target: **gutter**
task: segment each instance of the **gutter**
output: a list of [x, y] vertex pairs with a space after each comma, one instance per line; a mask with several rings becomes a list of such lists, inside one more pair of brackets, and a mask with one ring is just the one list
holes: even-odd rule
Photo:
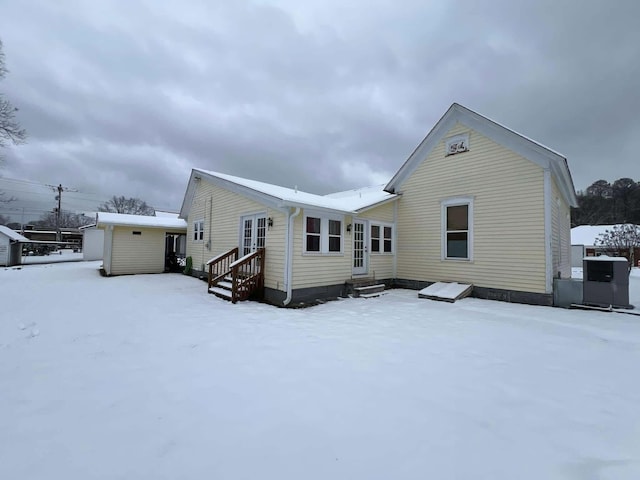
[[284, 279], [286, 286], [287, 295], [282, 304], [286, 306], [291, 302], [292, 296], [292, 269], [293, 247], [294, 240], [293, 235], [294, 228], [293, 227], [295, 219], [300, 213], [300, 207], [296, 207], [295, 212], [289, 211], [288, 215], [287, 228], [286, 248], [285, 271], [285, 277]]

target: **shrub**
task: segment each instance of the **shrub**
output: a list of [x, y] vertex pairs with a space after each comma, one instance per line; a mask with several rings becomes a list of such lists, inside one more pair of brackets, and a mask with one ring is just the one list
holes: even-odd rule
[[192, 265], [193, 265], [191, 256], [187, 256], [189, 257], [186, 257], [186, 263], [183, 272], [186, 275], [191, 275], [192, 271]]

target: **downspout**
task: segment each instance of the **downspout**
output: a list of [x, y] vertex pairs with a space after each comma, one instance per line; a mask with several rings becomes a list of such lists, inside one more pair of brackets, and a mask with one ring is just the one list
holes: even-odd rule
[[393, 280], [395, 284], [397, 277], [397, 265], [398, 247], [397, 240], [398, 236], [397, 232], [398, 228], [398, 200], [394, 201], [393, 218], [392, 243], [393, 253], [393, 263], [392, 268]]
[[209, 220], [208, 225], [209, 225], [207, 248], [210, 252], [212, 249], [212, 217], [213, 201], [212, 196], [211, 194], [209, 201]]
[[549, 294], [553, 292], [553, 285], [552, 281], [553, 275], [552, 271], [553, 267], [552, 256], [552, 222], [551, 218], [552, 214], [551, 209], [551, 173], [549, 169], [544, 169], [544, 176], [543, 190], [544, 198], [544, 230], [545, 252], [545, 293]]
[[292, 270], [293, 248], [294, 240], [293, 236], [295, 219], [300, 213], [300, 208], [297, 206], [294, 212], [289, 211], [288, 215], [287, 228], [285, 267], [285, 280], [287, 295], [282, 304], [286, 306], [291, 302], [292, 296]]

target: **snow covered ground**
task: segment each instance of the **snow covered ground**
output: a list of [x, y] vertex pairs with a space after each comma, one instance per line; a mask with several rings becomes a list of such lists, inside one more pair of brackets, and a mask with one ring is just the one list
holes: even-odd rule
[[22, 256], [22, 264], [45, 264], [61, 262], [78, 261], [82, 261], [83, 257], [83, 253], [76, 253], [69, 249], [63, 249], [46, 255]]
[[[517, 305], [472, 299], [451, 304], [418, 299], [416, 291], [394, 290], [379, 298], [342, 300], [302, 310], [287, 310], [250, 302], [232, 305], [206, 293], [205, 283], [176, 274], [103, 278], [98, 275], [99, 262], [78, 262], [0, 269], [0, 479], [10, 479], [440, 479], [639, 479], [640, 471], [640, 318], [632, 315]], [[631, 298], [640, 299], [640, 277], [634, 272]]]

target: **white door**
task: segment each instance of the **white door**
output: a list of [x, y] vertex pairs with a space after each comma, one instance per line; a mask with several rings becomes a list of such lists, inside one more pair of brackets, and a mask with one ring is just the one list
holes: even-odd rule
[[353, 230], [353, 266], [352, 271], [354, 275], [365, 275], [368, 271], [368, 255], [366, 227], [367, 227], [366, 222], [357, 220], [353, 220]]
[[262, 214], [243, 216], [241, 220], [240, 254], [239, 255], [244, 256], [255, 251], [260, 248], [264, 248], [266, 235], [266, 215]]

